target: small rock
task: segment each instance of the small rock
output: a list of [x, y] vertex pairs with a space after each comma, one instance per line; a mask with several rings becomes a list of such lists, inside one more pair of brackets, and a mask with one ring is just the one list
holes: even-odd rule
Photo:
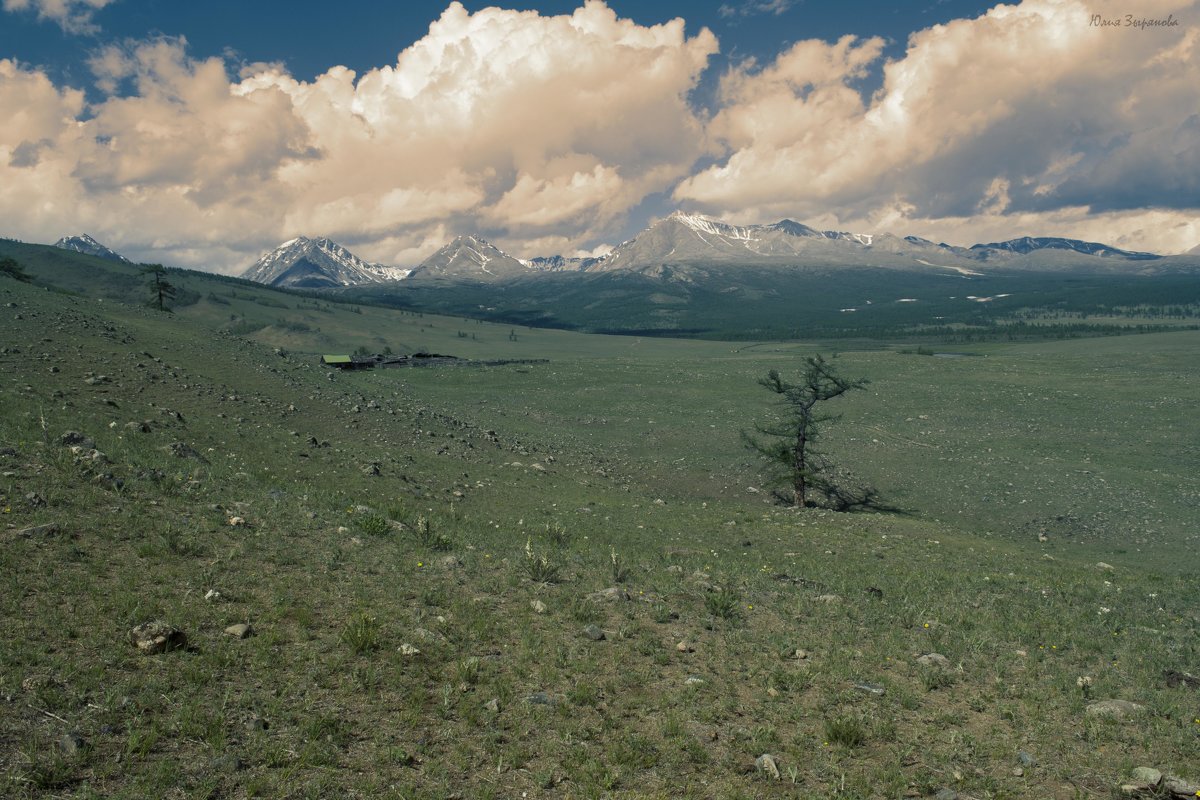
[[67, 446], [72, 446], [74, 445], [89, 449], [95, 448], [95, 443], [92, 439], [77, 431], [69, 430], [60, 436], [60, 444]]
[[1123, 700], [1114, 700], [1097, 701], [1088, 705], [1085, 709], [1087, 715], [1109, 717], [1120, 719], [1139, 714], [1145, 711], [1144, 707], [1138, 704]]
[[776, 761], [771, 754], [762, 754], [755, 761], [755, 766], [758, 770], [774, 780], [781, 780], [780, 772]]
[[492, 698], [483, 705], [484, 709], [491, 713], [499, 713], [500, 709], [498, 698]]
[[210, 760], [209, 765], [210, 770], [217, 773], [226, 774], [233, 774], [243, 769], [243, 764], [238, 756], [231, 754], [225, 754], [214, 758]]
[[269, 730], [270, 725], [266, 720], [256, 714], [248, 719], [245, 724], [246, 729], [252, 732]]
[[1162, 772], [1156, 769], [1148, 767], [1138, 767], [1133, 770], [1131, 777], [1134, 781], [1151, 789], [1156, 789], [1163, 780], [1163, 776]]
[[222, 593], [215, 589], [209, 589], [204, 596], [204, 599], [209, 602], [216, 602], [222, 599]]
[[255, 634], [251, 625], [247, 623], [238, 623], [225, 627], [224, 634], [240, 639], [245, 639]]
[[414, 646], [408, 643], [404, 643], [398, 648], [398, 652], [405, 656], [414, 656], [419, 655], [421, 651]]
[[186, 635], [180, 630], [162, 621], [151, 621], [137, 626], [130, 631], [130, 641], [139, 651], [147, 655], [161, 653], [186, 647]]
[[605, 640], [606, 636], [603, 630], [594, 624], [590, 624], [583, 629], [583, 635], [593, 641], [600, 641]]
[[1024, 777], [1024, 768], [1019, 766], [1012, 768], [1011, 773], [1016, 777]]
[[1037, 762], [1035, 758], [1025, 751], [1019, 751], [1017, 757], [1021, 766], [1028, 768], [1035, 766]]
[[1200, 785], [1189, 782], [1175, 776], [1166, 776], [1163, 780], [1162, 787], [1173, 796], [1177, 798], [1192, 798], [1200, 796]]
[[463, 562], [456, 556], [452, 555], [448, 555], [441, 558], [438, 563], [441, 568], [446, 569], [455, 569], [463, 566]]
[[885, 695], [886, 690], [884, 686], [872, 683], [864, 682], [853, 683], [853, 688], [862, 691], [879, 696]]
[[944, 668], [948, 668], [950, 665], [949, 659], [943, 655], [936, 653], [928, 653], [917, 658], [917, 662], [923, 666]]
[[1096, 568], [1103, 571], [1110, 572], [1115, 571], [1115, 567], [1113, 565], [1103, 562], [1097, 562], [1095, 565]]
[[536, 599], [531, 601], [530, 605], [533, 611], [538, 614], [545, 614], [547, 611], [547, 606], [543, 601]]
[[842, 602], [842, 597], [835, 594], [824, 594], [815, 598], [817, 602], [821, 602], [829, 604], [834, 604]]
[[592, 602], [613, 602], [628, 601], [631, 599], [629, 594], [624, 590], [618, 587], [610, 587], [610, 588], [588, 594], [585, 598]]
[[57, 743], [59, 749], [65, 756], [72, 757], [78, 755], [84, 748], [86, 743], [83, 737], [77, 732], [67, 732], [59, 739]]
[[60, 532], [60, 527], [56, 522], [46, 524], [28, 527], [17, 531], [16, 535], [23, 538], [32, 538], [52, 536]]
[[226, 521], [230, 527], [246, 527], [247, 523], [244, 517], [238, 516], [232, 516]]
[[697, 676], [689, 676], [684, 683], [689, 686], [695, 686], [702, 685], [706, 682], [703, 679]]
[[31, 491], [25, 495], [24, 499], [28, 502], [31, 507], [41, 507], [46, 505], [45, 499], [40, 494]]
[[934, 795], [934, 800], [959, 800], [959, 795], [955, 790], [948, 788], [942, 788]]
[[557, 704], [557, 700], [553, 697], [544, 692], [537, 692], [524, 697], [525, 703], [533, 705], [540, 705], [553, 706]]
[[798, 660], [805, 660], [809, 658], [810, 654], [807, 650], [803, 649], [796, 649], [794, 653], [794, 657]]
[[695, 648], [689, 643], [685, 641], [681, 641], [676, 644], [675, 648], [678, 652], [685, 653], [690, 653], [694, 652]]

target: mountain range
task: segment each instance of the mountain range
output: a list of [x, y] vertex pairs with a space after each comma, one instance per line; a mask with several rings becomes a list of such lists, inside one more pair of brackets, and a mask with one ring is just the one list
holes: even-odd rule
[[819, 230], [789, 219], [766, 225], [734, 225], [702, 215], [675, 212], [600, 258], [540, 257], [526, 260], [509, 255], [479, 236], [459, 236], [411, 269], [369, 264], [328, 239], [293, 238], [262, 258], [241, 276], [268, 285], [302, 288], [324, 288], [370, 285], [399, 280], [418, 282], [465, 281], [495, 283], [549, 272], [634, 273], [679, 281], [691, 280], [697, 269], [720, 267], [854, 268], [865, 267], [939, 274], [977, 275], [1002, 271], [1070, 271], [1131, 274], [1168, 272], [1200, 266], [1200, 262], [1188, 256], [1166, 256], [1120, 249], [1109, 245], [1059, 237], [1025, 237], [964, 247], [938, 243], [918, 237]]

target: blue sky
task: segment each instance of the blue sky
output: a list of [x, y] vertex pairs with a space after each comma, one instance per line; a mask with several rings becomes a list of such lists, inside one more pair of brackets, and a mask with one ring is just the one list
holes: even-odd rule
[[11, 122], [0, 134], [0, 234], [40, 242], [84, 230], [132, 257], [236, 273], [277, 242], [299, 235], [330, 235], [368, 259], [412, 264], [457, 233], [480, 233], [518, 256], [604, 251], [677, 207], [745, 223], [790, 217], [823, 227], [916, 235], [963, 244], [1023, 235], [1068, 235], [1158, 252], [1179, 252], [1200, 243], [1200, 15], [1196, 0], [1144, 0], [1136, 17], [1165, 25], [1131, 26], [1117, 1], [1032, 0], [1006, 5], [960, 0], [925, 0], [905, 6], [864, 1], [734, 0], [699, 2], [461, 2], [178, 2], [174, 0], [4, 0], [0, 14], [0, 112]]

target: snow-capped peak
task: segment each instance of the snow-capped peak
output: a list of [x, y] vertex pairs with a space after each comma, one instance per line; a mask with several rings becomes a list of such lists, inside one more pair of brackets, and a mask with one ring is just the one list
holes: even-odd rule
[[331, 286], [348, 286], [404, 279], [411, 270], [367, 262], [326, 237], [311, 238], [300, 236], [285, 242], [260, 259], [241, 276], [247, 279], [270, 285], [306, 288], [319, 288]]
[[131, 263], [128, 259], [104, 245], [86, 233], [64, 237], [57, 241], [54, 246], [58, 248], [125, 263]]

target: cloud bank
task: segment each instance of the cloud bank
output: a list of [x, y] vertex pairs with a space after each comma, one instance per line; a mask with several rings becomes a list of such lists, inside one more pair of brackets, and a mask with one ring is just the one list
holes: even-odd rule
[[[300, 234], [332, 236], [369, 259], [412, 265], [457, 233], [479, 231], [521, 256], [576, 252], [612, 242], [646, 198], [665, 195], [685, 207], [748, 222], [789, 216], [832, 227], [916, 234], [963, 244], [1024, 234], [1073, 235], [1137, 249], [1179, 253], [1200, 240], [1200, 41], [1195, 0], [1148, 0], [1140, 12], [1146, 18], [1176, 18], [1178, 26], [1141, 29], [1090, 25], [1093, 14], [1119, 19], [1125, 11], [1068, 0], [1029, 0], [912, 34], [903, 57], [885, 63], [880, 39], [796, 42], [768, 63], [742, 62], [723, 74], [714, 111], [701, 113], [688, 100], [719, 45], [708, 29], [689, 33], [683, 20], [643, 27], [592, 0], [571, 14], [558, 16], [491, 8], [472, 14], [455, 2], [394, 63], [359, 75], [338, 65], [311, 81], [298, 81], [280, 65], [253, 64], [233, 75], [223, 59], [193, 59], [181, 37], [129, 43], [98, 50], [90, 61], [101, 100], [89, 105], [79, 89], [57, 85], [40, 69], [0, 59], [0, 204], [6, 234], [43, 242], [83, 229], [132, 257], [228, 272], [239, 271], [276, 243]], [[32, 8], [57, 21], [109, 1], [3, 0], [8, 11]], [[856, 88], [871, 70], [882, 70], [883, 86], [869, 98]]]

